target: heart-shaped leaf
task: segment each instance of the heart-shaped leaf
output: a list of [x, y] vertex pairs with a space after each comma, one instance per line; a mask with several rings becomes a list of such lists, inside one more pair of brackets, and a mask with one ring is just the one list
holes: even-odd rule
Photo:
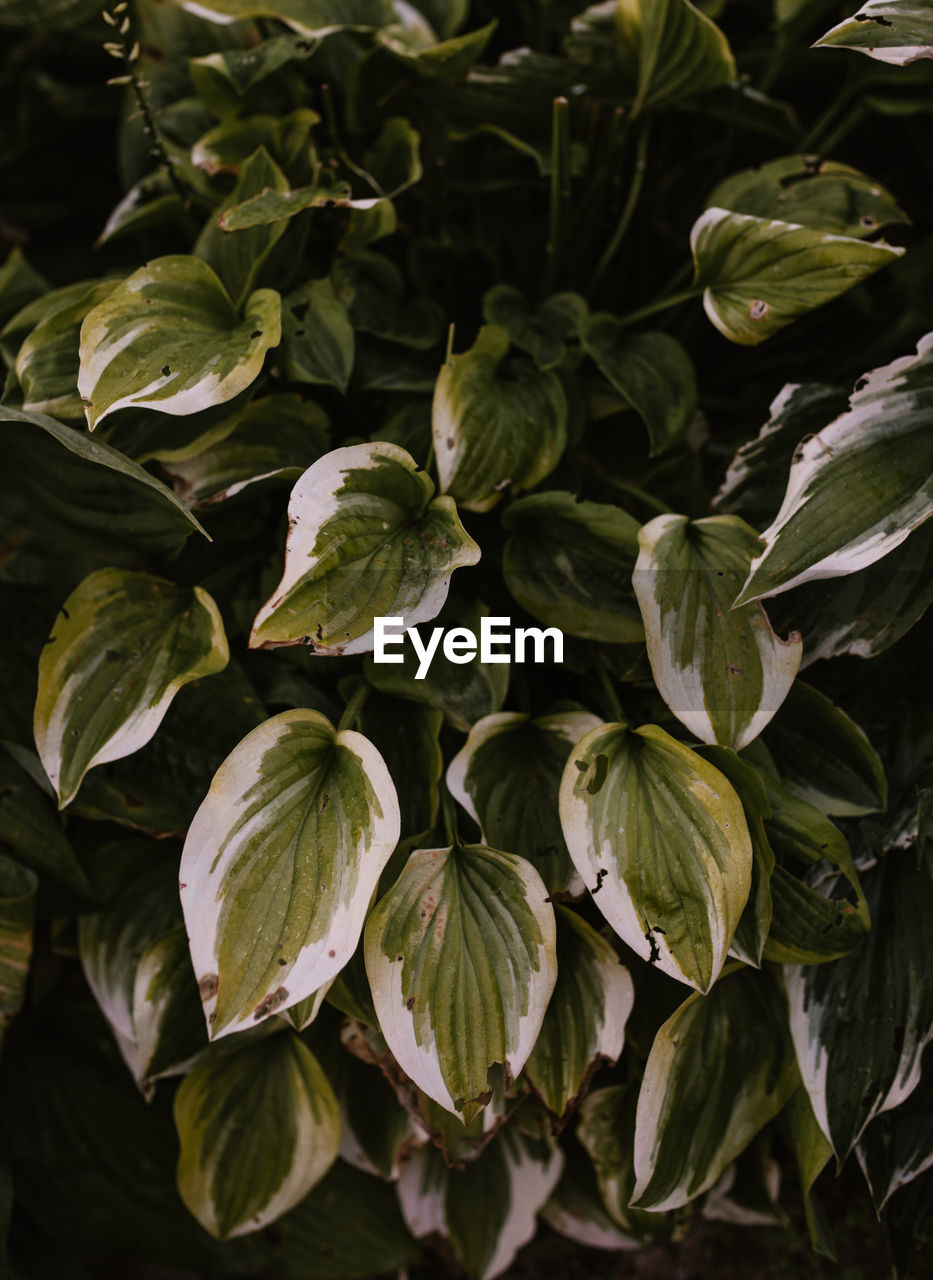
[[330, 278], [311, 280], [288, 295], [283, 301], [283, 337], [281, 355], [287, 376], [294, 381], [313, 384], [329, 384], [345, 394], [354, 363], [355, 349], [354, 331], [348, 317], [346, 304], [337, 292]]
[[658, 727], [650, 724], [634, 731], [619, 723], [602, 725], [585, 736], [570, 755], [561, 784], [560, 807], [565, 838], [574, 864], [609, 924], [631, 948], [671, 977], [706, 992], [720, 973], [751, 887], [752, 845], [741, 801], [724, 775]]
[[286, 1031], [199, 1065], [184, 1079], [175, 1097], [174, 1112], [181, 1147], [178, 1166], [178, 1189], [186, 1205], [206, 1230], [221, 1240], [257, 1231], [298, 1204], [326, 1172], [337, 1156], [340, 1139], [340, 1111], [330, 1083], [313, 1055], [296, 1034]]
[[781, 1000], [765, 976], [736, 965], [707, 996], [691, 995], [659, 1029], [647, 1061], [638, 1101], [635, 1138], [635, 1167], [637, 1178], [632, 1204], [657, 1211], [679, 1208], [713, 1186], [728, 1165], [746, 1148], [758, 1131], [780, 1111], [799, 1082]]
[[399, 835], [399, 810], [394, 788], [382, 758], [369, 741], [355, 731], [335, 731], [325, 716], [310, 710], [290, 710], [277, 715], [247, 735], [221, 766], [189, 829], [180, 867], [181, 893], [192, 958], [212, 1039], [240, 1030], [309, 997], [340, 972], [355, 951], [370, 898]]
[[757, 345], [800, 316], [828, 302], [899, 257], [905, 250], [881, 242], [872, 243], [786, 222], [748, 216], [712, 206], [695, 222], [691, 235], [696, 287], [703, 290], [703, 305], [710, 320], [726, 338], [743, 345]]
[[[794, 457], [782, 506], [770, 527], [761, 536], [764, 547], [753, 564], [737, 604], [782, 592], [807, 581], [849, 574], [873, 564], [905, 541], [913, 530], [933, 515], [933, 434], [929, 430], [929, 403], [933, 379], [933, 333], [919, 341], [916, 355], [906, 356], [865, 375], [850, 398], [848, 411], [801, 444]], [[825, 511], [832, 510], [834, 519], [826, 525]]]
[[366, 924], [365, 945], [366, 966], [381, 1031], [400, 1066], [430, 1098], [468, 1122], [491, 1098], [490, 1069], [498, 1062], [512, 1078], [521, 1071], [536, 1041], [556, 979], [555, 922], [545, 886], [532, 866], [517, 856], [475, 845], [415, 851], [394, 885], [376, 907]]
[[[23, 391], [23, 409], [28, 412], [46, 413], [61, 418], [81, 421], [83, 412], [77, 386], [79, 364], [78, 348], [81, 325], [89, 311], [109, 296], [118, 285], [113, 281], [73, 285], [46, 295], [31, 305], [27, 312], [41, 313], [41, 317], [17, 351], [14, 369]], [[9, 327], [14, 330], [23, 321], [22, 313], [11, 320]]]
[[247, 298], [241, 315], [211, 268], [197, 258], [174, 255], [156, 259], [135, 272], [89, 313], [81, 326], [79, 388], [90, 429], [115, 410], [129, 406], [156, 408], [173, 415], [188, 415], [231, 399], [257, 379], [267, 351], [278, 344], [281, 334], [281, 301], [275, 290], [259, 289]]
[[882, 62], [898, 66], [904, 66], [917, 60], [933, 58], [933, 14], [925, 0], [866, 0], [855, 15], [842, 21], [815, 42], [815, 47], [838, 47], [856, 50]]
[[570, 861], [560, 823], [558, 799], [561, 778], [571, 748], [601, 721], [589, 712], [565, 712], [532, 719], [526, 714], [503, 712], [484, 717], [471, 727], [467, 742], [451, 762], [447, 774], [447, 788], [481, 827], [484, 843], [515, 853], [534, 864], [551, 894], [561, 891], [582, 893], [583, 887]]
[[658, 691], [678, 719], [701, 741], [741, 749], [757, 737], [774, 716], [794, 682], [803, 649], [800, 633], [793, 632], [785, 642], [776, 636], [761, 605], [731, 609], [738, 585], [744, 580], [758, 544], [757, 533], [736, 516], [715, 516], [691, 522], [685, 516], [661, 515], [644, 525], [639, 534], [640, 553], [632, 579], [645, 623], [649, 659]]
[[736, 76], [735, 62], [724, 34], [705, 14], [687, 0], [618, 0], [615, 9], [616, 22], [624, 46], [635, 52], [638, 87], [634, 110], [659, 107], [732, 82]]
[[432, 618], [442, 609], [454, 569], [477, 563], [481, 551], [461, 526], [453, 500], [445, 496], [435, 498], [433, 481], [405, 450], [385, 442], [372, 442], [335, 449], [308, 469], [294, 486], [289, 503], [289, 529], [283, 578], [255, 618], [249, 644], [255, 649], [310, 642], [318, 654], [350, 654], [370, 651], [374, 645], [374, 618], [402, 616], [408, 628]]
[[201, 588], [180, 587], [162, 578], [115, 569], [102, 569], [86, 578], [65, 601], [40, 658], [34, 729], [37, 750], [63, 808], [73, 799], [86, 772], [94, 766], [128, 756], [149, 742], [161, 723], [177, 691], [186, 684], [222, 670], [230, 659], [220, 613], [211, 597]]
[[452, 357], [439, 374], [434, 392], [432, 429], [441, 489], [469, 510], [487, 511], [499, 502], [508, 488], [514, 494], [534, 486], [554, 469], [566, 444], [567, 404], [562, 385], [554, 372], [540, 372], [528, 359], [506, 359], [510, 343], [505, 330], [487, 324], [468, 353]]

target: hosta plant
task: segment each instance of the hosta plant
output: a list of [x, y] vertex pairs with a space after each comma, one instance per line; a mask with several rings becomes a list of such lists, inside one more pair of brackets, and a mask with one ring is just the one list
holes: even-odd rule
[[4, 116], [0, 289], [3, 683], [0, 731], [0, 1230], [13, 1276], [145, 1274], [363, 1278], [419, 1266], [491, 1280], [544, 1225], [580, 1247], [620, 1252], [688, 1238], [702, 1219], [784, 1227], [829, 1259], [836, 1249], [834, 1176], [881, 1217], [896, 1275], [921, 1274], [933, 1234], [933, 777], [933, 249], [926, 122], [933, 103], [933, 4], [871, 1], [856, 13], [832, 0], [414, 0], [127, 0], [106, 11], [76, 0], [0, 2]]

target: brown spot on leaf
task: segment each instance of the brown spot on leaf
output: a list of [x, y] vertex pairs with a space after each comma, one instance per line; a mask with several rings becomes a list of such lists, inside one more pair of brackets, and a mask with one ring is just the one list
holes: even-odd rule
[[769, 309], [768, 303], [760, 299], [752, 301], [749, 305], [748, 310], [749, 318], [754, 321], [762, 320], [767, 314]]
[[206, 1002], [216, 996], [219, 986], [219, 976], [215, 974], [210, 974], [203, 977], [199, 980], [199, 990], [202, 1002]]
[[253, 1018], [255, 1022], [266, 1016], [274, 1010], [282, 1005], [288, 997], [288, 993], [287, 989], [283, 987], [279, 987], [260, 1002], [253, 1012]]

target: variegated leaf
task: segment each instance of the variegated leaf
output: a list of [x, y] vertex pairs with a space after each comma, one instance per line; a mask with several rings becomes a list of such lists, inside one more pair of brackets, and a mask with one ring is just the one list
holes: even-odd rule
[[839, 23], [814, 43], [814, 47], [843, 48], [856, 50], [882, 62], [897, 66], [904, 66], [917, 60], [933, 58], [933, 13], [927, 0], [867, 0], [855, 14]]
[[564, 834], [573, 862], [609, 924], [632, 949], [675, 979], [703, 991], [709, 990], [721, 970], [750, 891], [753, 848], [740, 799], [723, 774], [655, 725], [633, 730], [617, 722], [594, 729], [579, 742], [569, 758], [561, 783], [560, 806]]
[[557, 909], [558, 932], [557, 955], [558, 972], [557, 983], [535, 1046], [524, 1071], [551, 1112], [564, 1121], [601, 1062], [615, 1063], [623, 1049], [626, 1023], [634, 1001], [634, 990], [631, 978], [610, 944], [577, 913], [559, 905]]
[[873, 1117], [893, 1109], [909, 1097], [919, 1082], [923, 1047], [933, 1039], [933, 989], [928, 979], [928, 941], [933, 930], [933, 851], [928, 844], [919, 862], [908, 853], [893, 852], [866, 874], [863, 881], [873, 926], [865, 941], [849, 955], [828, 965], [788, 967], [785, 972], [792, 1032], [802, 1078], [820, 1126], [840, 1161], [845, 1159]]
[[217, 24], [226, 24], [250, 18], [269, 18], [283, 23], [301, 35], [319, 39], [341, 31], [375, 31], [392, 21], [392, 8], [390, 0], [174, 0], [174, 2]]
[[782, 1115], [798, 1172], [806, 1219], [812, 1246], [817, 1253], [836, 1259], [831, 1224], [814, 1190], [814, 1184], [832, 1156], [832, 1148], [816, 1120], [806, 1089], [800, 1083], [793, 1093]]
[[639, 1249], [643, 1243], [633, 1234], [620, 1228], [608, 1211], [602, 1199], [593, 1164], [577, 1142], [570, 1142], [564, 1147], [565, 1163], [563, 1172], [557, 1186], [541, 1212], [541, 1218], [552, 1230], [580, 1245], [610, 1251]]
[[404, 1168], [397, 1188], [403, 1213], [412, 1232], [418, 1239], [436, 1232], [448, 1240], [465, 1271], [479, 1280], [492, 1280], [508, 1268], [520, 1248], [531, 1239], [536, 1227], [536, 1216], [554, 1189], [563, 1167], [563, 1155], [552, 1142], [531, 1140], [513, 1128], [506, 1128], [477, 1160], [461, 1171], [449, 1169], [434, 1147], [421, 1147]]
[[86, 772], [96, 765], [128, 756], [151, 741], [176, 694], [184, 685], [224, 669], [230, 657], [221, 617], [213, 599], [201, 588], [180, 587], [162, 578], [116, 569], [101, 569], [84, 579], [65, 601], [41, 656], [33, 726], [37, 750], [63, 808], [73, 799]]
[[117, 286], [117, 281], [81, 282], [43, 296], [10, 321], [8, 328], [15, 332], [23, 322], [23, 316], [41, 316], [18, 349], [14, 369], [23, 391], [23, 409], [28, 412], [45, 413], [64, 419], [82, 421], [83, 412], [77, 388], [79, 335], [82, 322], [89, 311], [109, 296]]
[[325, 1074], [311, 1052], [294, 1032], [282, 1031], [242, 1049], [200, 1064], [184, 1079], [175, 1097], [175, 1121], [180, 1141], [178, 1187], [185, 1204], [207, 1231], [222, 1240], [258, 1230], [293, 1208], [324, 1175], [337, 1156], [340, 1139], [340, 1108]]
[[441, 490], [469, 510], [487, 511], [497, 504], [508, 490], [514, 495], [537, 484], [553, 470], [565, 448], [568, 410], [563, 386], [554, 372], [541, 372], [525, 358], [506, 360], [510, 344], [504, 329], [492, 325], [484, 327], [470, 351], [451, 358], [442, 368], [435, 386], [432, 429]]
[[259, 374], [267, 351], [278, 344], [281, 334], [281, 301], [275, 290], [259, 289], [247, 298], [240, 314], [213, 270], [197, 258], [173, 254], [152, 261], [132, 274], [87, 315], [81, 327], [79, 387], [90, 430], [115, 410], [129, 406], [156, 408], [168, 414], [188, 415], [231, 399], [251, 384]]
[[715, 516], [691, 522], [684, 516], [662, 514], [643, 526], [639, 534], [640, 553], [632, 578], [645, 624], [649, 658], [658, 692], [679, 720], [701, 741], [741, 749], [758, 736], [774, 715], [791, 688], [800, 663], [803, 645], [799, 632], [792, 632], [785, 642], [775, 635], [760, 604], [734, 610], [730, 606], [756, 552], [757, 533], [736, 516]]
[[896, 1108], [876, 1117], [863, 1133], [857, 1148], [858, 1159], [870, 1188], [876, 1209], [880, 1213], [893, 1194], [933, 1166], [933, 1055], [928, 1051], [925, 1056], [919, 1083], [907, 1100]]
[[484, 842], [495, 848], [508, 850], [532, 862], [552, 895], [559, 891], [583, 893], [583, 885], [569, 858], [560, 823], [558, 799], [562, 774], [572, 747], [601, 721], [589, 712], [564, 712], [532, 719], [526, 714], [502, 711], [479, 720], [471, 729], [466, 743], [451, 763], [447, 773], [447, 788], [480, 826]]
[[477, 563], [481, 551], [461, 526], [454, 501], [447, 496], [435, 497], [432, 480], [405, 450], [383, 441], [335, 449], [310, 467], [294, 486], [289, 503], [289, 529], [283, 579], [255, 618], [249, 644], [256, 649], [308, 642], [319, 655], [357, 654], [374, 648], [374, 617], [403, 617], [407, 628], [432, 619], [444, 605], [454, 569]]
[[220, 767], [190, 827], [180, 866], [181, 895], [192, 958], [212, 1039], [240, 1030], [310, 997], [339, 973], [356, 950], [369, 900], [399, 836], [399, 811], [394, 787], [383, 760], [367, 738], [351, 730], [336, 731], [321, 713], [300, 709], [280, 713], [247, 735]]
[[0, 1044], [6, 1028], [22, 1007], [32, 952], [38, 880], [35, 873], [0, 852]]
[[797, 1085], [797, 1073], [786, 1025], [783, 1004], [768, 978], [738, 965], [726, 974], [708, 996], [691, 995], [659, 1029], [647, 1061], [638, 1101], [634, 1149], [637, 1180], [632, 1204], [657, 1211], [679, 1208], [713, 1186], [760, 1129], [780, 1111]]
[[719, 86], [728, 85], [736, 76], [735, 62], [725, 35], [702, 11], [687, 0], [618, 0], [615, 9], [616, 24], [624, 46], [634, 51], [637, 59], [638, 90], [633, 109], [656, 108]]
[[737, 604], [786, 591], [801, 583], [849, 574], [871, 565], [905, 541], [912, 531], [933, 515], [933, 434], [929, 429], [930, 404], [933, 400], [933, 333], [921, 338], [916, 353], [869, 372], [856, 386], [847, 411], [799, 446], [792, 463], [782, 506], [761, 537], [764, 547], [752, 565]]
[[695, 283], [703, 292], [704, 307], [711, 322], [726, 338], [743, 345], [757, 345], [800, 316], [828, 302], [895, 260], [905, 251], [882, 242], [868, 242], [778, 220], [761, 219], [712, 206], [703, 213], [692, 228], [691, 243], [696, 270]]
[[430, 1098], [468, 1122], [491, 1098], [490, 1068], [500, 1062], [512, 1078], [521, 1071], [536, 1041], [556, 979], [555, 922], [544, 884], [532, 866], [517, 856], [475, 845], [416, 851], [367, 922], [365, 936], [366, 968], [382, 1033], [400, 1066]]

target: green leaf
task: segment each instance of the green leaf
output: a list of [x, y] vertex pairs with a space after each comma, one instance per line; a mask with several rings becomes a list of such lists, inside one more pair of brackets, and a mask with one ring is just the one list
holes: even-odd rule
[[388, 0], [266, 0], [173, 0], [203, 17], [208, 12], [215, 23], [227, 23], [249, 18], [271, 18], [282, 22], [304, 36], [321, 38], [342, 31], [368, 31], [378, 29], [388, 24], [392, 18], [392, 8]]
[[117, 538], [149, 553], [178, 551], [194, 528], [208, 537], [202, 525], [167, 486], [115, 449], [84, 432], [63, 425], [45, 415], [27, 414], [10, 406], [0, 405], [0, 440], [9, 474], [5, 497], [26, 502], [27, 526], [46, 536], [49, 515], [64, 529], [63, 552], [74, 535], [101, 541], [101, 529], [105, 526], [107, 543]]
[[593, 1091], [582, 1101], [577, 1136], [590, 1158], [603, 1207], [616, 1230], [621, 1229], [632, 1240], [642, 1241], [671, 1235], [675, 1220], [631, 1205], [635, 1183], [634, 1150], [637, 1086], [631, 1082], [623, 1085], [613, 1085]]
[[33, 931], [38, 880], [34, 873], [0, 852], [0, 1044], [7, 1027], [22, 1007], [33, 944]]
[[259, 44], [244, 49], [232, 48], [202, 56], [188, 58], [188, 70], [197, 95], [221, 121], [232, 116], [251, 114], [250, 105], [256, 98], [256, 90], [270, 88], [282, 77], [283, 69], [291, 63], [305, 61], [315, 50], [316, 44], [307, 38], [293, 35], [274, 35], [265, 37]]
[[283, 335], [281, 357], [285, 373], [290, 380], [303, 383], [332, 385], [345, 394], [353, 367], [355, 351], [354, 331], [348, 316], [346, 304], [337, 292], [330, 277], [310, 281], [288, 295], [283, 301]]
[[516, 601], [534, 617], [571, 635], [611, 643], [637, 643], [643, 639], [644, 631], [630, 579], [638, 553], [638, 522], [617, 506], [578, 500], [570, 493], [556, 491], [533, 494], [509, 504], [503, 515], [503, 524], [509, 534], [503, 553], [503, 571], [508, 589]]
[[27, 260], [19, 247], [13, 246], [0, 269], [0, 326], [5, 326], [10, 319], [23, 308], [47, 292], [48, 285], [44, 278], [35, 270]]
[[857, 13], [833, 27], [815, 43], [814, 47], [838, 47], [856, 50], [882, 62], [897, 66], [904, 66], [917, 60], [933, 58], [933, 15], [924, 0], [866, 0]]
[[[583, 1152], [578, 1143], [572, 1140], [564, 1146], [565, 1166], [559, 1183], [541, 1212], [542, 1219], [552, 1230], [576, 1243], [592, 1248], [608, 1250], [633, 1250], [641, 1246], [632, 1234], [622, 1230], [608, 1212], [602, 1198], [592, 1162]], [[610, 1090], [605, 1089], [598, 1091], [601, 1097]], [[584, 1129], [581, 1123], [578, 1134]]]
[[755, 739], [772, 719], [792, 687], [800, 662], [803, 647], [799, 632], [792, 632], [784, 642], [775, 634], [760, 604], [731, 609], [738, 585], [744, 580], [758, 544], [755, 531], [736, 516], [714, 516], [690, 522], [684, 515], [660, 515], [641, 528], [639, 535], [640, 552], [632, 580], [645, 624], [649, 660], [659, 693], [675, 716], [700, 740], [740, 749]]
[[703, 291], [704, 308], [711, 322], [726, 338], [742, 345], [757, 345], [800, 316], [838, 297], [905, 252], [883, 242], [871, 243], [777, 220], [753, 217], [714, 207], [707, 209], [695, 223], [691, 235], [696, 288]]
[[[407, 639], [402, 651], [403, 665], [377, 664], [368, 656], [365, 661], [366, 678], [376, 688], [388, 695], [426, 703], [442, 712], [448, 724], [463, 733], [483, 717], [500, 710], [505, 700], [509, 682], [509, 664], [484, 663], [475, 658], [468, 663], [453, 664], [439, 649], [423, 679], [416, 678], [422, 662]], [[458, 625], [479, 635], [482, 618], [489, 615], [488, 607], [476, 601], [466, 604], [453, 600], [447, 604], [436, 619], [436, 625], [448, 630]]]
[[265, 191], [280, 192], [288, 190], [288, 180], [263, 147], [259, 147], [240, 167], [235, 187], [219, 212], [212, 212], [193, 249], [193, 255], [214, 269], [236, 306], [240, 306], [254, 288], [265, 263], [286, 229], [285, 223], [236, 232], [225, 227], [224, 211]]
[[[794, 456], [782, 506], [770, 527], [760, 536], [765, 546], [755, 561], [737, 604], [788, 590], [801, 583], [853, 573], [874, 563], [904, 542], [913, 530], [933, 515], [933, 443], [927, 424], [933, 380], [933, 333], [919, 341], [916, 355], [901, 358], [864, 376], [849, 399], [849, 410], [802, 444]], [[833, 516], [828, 524], [824, 514], [831, 509]]]
[[431, 829], [437, 816], [439, 801], [439, 784], [443, 768], [443, 759], [439, 743], [442, 717], [438, 710], [382, 695], [373, 690], [368, 695], [360, 716], [360, 729], [383, 756], [395, 784], [400, 806], [402, 837], [410, 837]]
[[[191, 164], [212, 177], [225, 173], [239, 173], [258, 149], [264, 149], [275, 163], [288, 173], [296, 165], [301, 166], [304, 155], [308, 154], [311, 129], [321, 120], [316, 112], [303, 108], [281, 116], [259, 115], [224, 121], [204, 133], [191, 149]], [[241, 226], [228, 226], [226, 213], [220, 219], [221, 229], [245, 229]], [[283, 197], [273, 192], [268, 199], [274, 201]], [[261, 200], [261, 196], [249, 197], [250, 204], [254, 199]], [[233, 203], [232, 210], [240, 207], [238, 203]], [[246, 226], [257, 225], [247, 222]]]
[[276, 393], [251, 403], [235, 420], [229, 433], [203, 450], [181, 460], [164, 462], [162, 468], [173, 480], [176, 491], [185, 503], [194, 508], [224, 502], [259, 484], [271, 481], [295, 480], [315, 461], [328, 451], [330, 429], [326, 415], [317, 405], [289, 393]]
[[535, 1044], [556, 978], [554, 909], [547, 903], [545, 886], [532, 866], [517, 856], [476, 845], [413, 852], [398, 880], [372, 912], [365, 930], [366, 968], [382, 1033], [400, 1066], [431, 1099], [468, 1122], [491, 1098], [490, 1068], [501, 1062], [510, 1078], [518, 1076]]
[[179, 587], [165, 579], [114, 569], [101, 569], [87, 578], [67, 597], [40, 658], [34, 729], [38, 753], [63, 808], [73, 799], [87, 770], [135, 752], [153, 737], [177, 691], [186, 684], [222, 670], [230, 657], [220, 615], [212, 598], [200, 588]]
[[169, 414], [186, 415], [229, 400], [250, 385], [260, 373], [266, 352], [278, 344], [281, 335], [279, 294], [269, 289], [256, 290], [246, 301], [242, 318], [212, 269], [194, 257], [175, 255], [155, 259], [135, 272], [87, 315], [81, 329], [81, 365], [78, 382], [90, 429], [117, 409], [130, 406], [157, 408]]
[[820, 1126], [841, 1164], [875, 1116], [898, 1107], [919, 1083], [923, 1048], [933, 1037], [933, 991], [928, 981], [928, 941], [933, 924], [933, 852], [928, 847], [919, 862], [905, 854], [892, 853], [865, 875], [864, 884], [873, 926], [865, 941], [852, 954], [827, 965], [789, 967], [785, 972], [791, 1027], [801, 1075]]
[[573, 910], [558, 906], [557, 983], [538, 1038], [524, 1070], [551, 1113], [565, 1121], [586, 1088], [593, 1073], [602, 1062], [615, 1063], [623, 1050], [625, 1027], [634, 999], [634, 989], [628, 970], [622, 966], [612, 946]]
[[778, 1114], [798, 1084], [782, 1003], [763, 976], [740, 966], [726, 974], [709, 995], [692, 994], [659, 1029], [648, 1058], [638, 1100], [634, 1149], [637, 1179], [632, 1204], [657, 1211], [679, 1208], [713, 1186], [728, 1165], [744, 1150], [760, 1129]]
[[342, 1157], [364, 1172], [374, 1173], [387, 1180], [396, 1181], [411, 1150], [423, 1140], [421, 1133], [416, 1130], [411, 1117], [400, 1103], [392, 1087], [380, 1071], [351, 1054], [342, 1057], [340, 1071], [340, 1097], [343, 1121]]
[[860, 1163], [871, 1191], [876, 1210], [880, 1213], [893, 1194], [933, 1166], [933, 1075], [930, 1070], [931, 1060], [928, 1052], [919, 1083], [906, 1101], [892, 1111], [887, 1111], [873, 1120], [862, 1135], [857, 1152]]
[[802, 1084], [797, 1087], [783, 1113], [798, 1170], [806, 1218], [812, 1246], [816, 1252], [832, 1259], [836, 1256], [830, 1223], [813, 1191], [814, 1183], [832, 1155], [832, 1149], [815, 1118], [806, 1089]]
[[505, 849], [528, 860], [535, 866], [550, 892], [582, 892], [583, 887], [571, 863], [562, 832], [558, 804], [560, 782], [569, 753], [582, 736], [599, 725], [599, 718], [587, 712], [565, 712], [532, 719], [526, 714], [502, 712], [481, 718], [470, 730], [467, 742], [449, 765], [446, 782], [450, 792], [480, 826], [484, 842], [496, 849]]
[[133, 184], [114, 208], [98, 238], [95, 247], [99, 247], [128, 234], [159, 228], [173, 223], [185, 225], [186, 211], [183, 203], [175, 188], [168, 170], [163, 167], [145, 175]]
[[624, 48], [634, 52], [637, 62], [637, 94], [632, 111], [654, 109], [732, 82], [736, 77], [735, 63], [726, 37], [714, 23], [688, 0], [618, 0], [615, 11], [617, 24]]
[[582, 332], [583, 346], [605, 377], [642, 419], [648, 431], [652, 456], [663, 452], [682, 439], [695, 412], [697, 403], [697, 385], [693, 362], [682, 344], [668, 334], [657, 332], [632, 333], [610, 314], [601, 312], [591, 317]]
[[434, 1147], [421, 1147], [404, 1168], [398, 1186], [399, 1200], [409, 1228], [418, 1239], [437, 1233], [448, 1241], [462, 1270], [480, 1280], [491, 1280], [508, 1269], [518, 1250], [534, 1236], [537, 1214], [554, 1189], [563, 1166], [563, 1155], [552, 1142], [532, 1140], [509, 1126], [464, 1170], [449, 1169]]
[[875, 180], [846, 165], [811, 155], [791, 155], [733, 175], [717, 185], [708, 198], [707, 205], [765, 219], [776, 219], [847, 237], [863, 238], [892, 223], [909, 223], [909, 219], [890, 194]]
[[670, 976], [702, 991], [708, 991], [720, 972], [750, 891], [753, 858], [751, 840], [740, 799], [724, 775], [655, 725], [630, 730], [625, 724], [606, 724], [587, 734], [570, 755], [561, 784], [560, 807], [564, 834], [574, 864], [609, 924], [635, 952]]
[[[14, 368], [24, 394], [23, 409], [28, 412], [43, 413], [70, 419], [82, 420], [83, 412], [77, 389], [78, 373], [78, 344], [81, 325], [89, 311], [107, 298], [118, 285], [114, 280], [94, 284], [71, 286], [44, 296], [29, 309], [42, 308], [42, 317], [19, 347]], [[23, 312], [12, 319], [9, 327], [16, 327]]]
[[221, 1240], [258, 1230], [296, 1206], [327, 1171], [337, 1156], [340, 1138], [339, 1106], [329, 1083], [315, 1057], [295, 1034], [287, 1031], [196, 1067], [183, 1081], [175, 1097], [175, 1119], [181, 1146], [178, 1168], [178, 1187], [185, 1204], [206, 1230]]
[[840, 708], [818, 690], [798, 680], [766, 734], [765, 740], [788, 787], [798, 796], [830, 815], [855, 816], [884, 809], [887, 804], [887, 785], [882, 763], [864, 731]]
[[347, 306], [354, 329], [415, 350], [428, 350], [438, 345], [442, 330], [442, 314], [438, 305], [430, 299], [422, 297], [408, 298], [402, 273], [388, 257], [378, 253], [363, 251], [338, 258], [333, 267], [334, 286]]
[[[221, 766], [189, 830], [180, 867], [182, 899], [193, 962], [212, 1039], [247, 1027], [312, 995], [339, 973], [355, 951], [370, 898], [399, 835], [399, 810], [394, 788], [383, 760], [369, 741], [354, 731], [336, 731], [323, 715], [307, 709], [281, 712], [246, 736]], [[244, 949], [242, 938], [253, 939]]]
[[554, 372], [540, 373], [529, 360], [506, 358], [510, 342], [505, 331], [495, 326], [485, 326], [470, 351], [450, 359], [439, 373], [434, 393], [432, 430], [441, 489], [469, 510], [487, 511], [499, 502], [507, 489], [514, 495], [537, 484], [554, 469], [566, 445], [567, 404], [562, 385]]
[[[27, 769], [29, 757], [17, 752], [15, 756], [6, 743], [6, 749], [0, 749], [0, 845], [11, 851], [18, 861], [38, 874], [43, 887], [49, 884], [86, 897], [91, 896], [87, 878], [63, 829], [38, 759], [32, 757], [35, 773]], [[36, 771], [43, 779], [44, 785], [40, 787], [35, 777]]]
[[445, 603], [453, 570], [478, 562], [480, 550], [461, 526], [454, 501], [445, 496], [435, 498], [433, 481], [406, 451], [387, 443], [376, 442], [348, 446], [330, 452], [306, 471], [293, 488], [289, 504], [289, 527], [283, 576], [275, 592], [256, 615], [249, 643], [255, 649], [308, 642], [316, 653], [334, 655], [367, 652], [374, 647], [374, 618], [402, 616], [407, 628], [433, 618]]
[[568, 340], [578, 337], [585, 326], [588, 313], [586, 302], [579, 294], [569, 292], [557, 293], [544, 300], [536, 310], [532, 309], [524, 295], [512, 285], [499, 284], [486, 292], [483, 299], [483, 314], [487, 323], [505, 329], [511, 343], [533, 357], [538, 368], [543, 371], [558, 367], [566, 356]]
[[485, 26], [461, 36], [436, 42], [425, 32], [395, 23], [379, 32], [379, 43], [397, 58], [425, 75], [454, 80], [464, 77], [482, 55], [498, 23], [494, 20]]
[[242, 201], [231, 203], [218, 219], [219, 229], [228, 233], [259, 229], [284, 223], [302, 212], [318, 208], [373, 208], [378, 201], [376, 197], [359, 200], [351, 199], [349, 184], [343, 183], [317, 182], [294, 189], [282, 188], [259, 191], [244, 197]]

